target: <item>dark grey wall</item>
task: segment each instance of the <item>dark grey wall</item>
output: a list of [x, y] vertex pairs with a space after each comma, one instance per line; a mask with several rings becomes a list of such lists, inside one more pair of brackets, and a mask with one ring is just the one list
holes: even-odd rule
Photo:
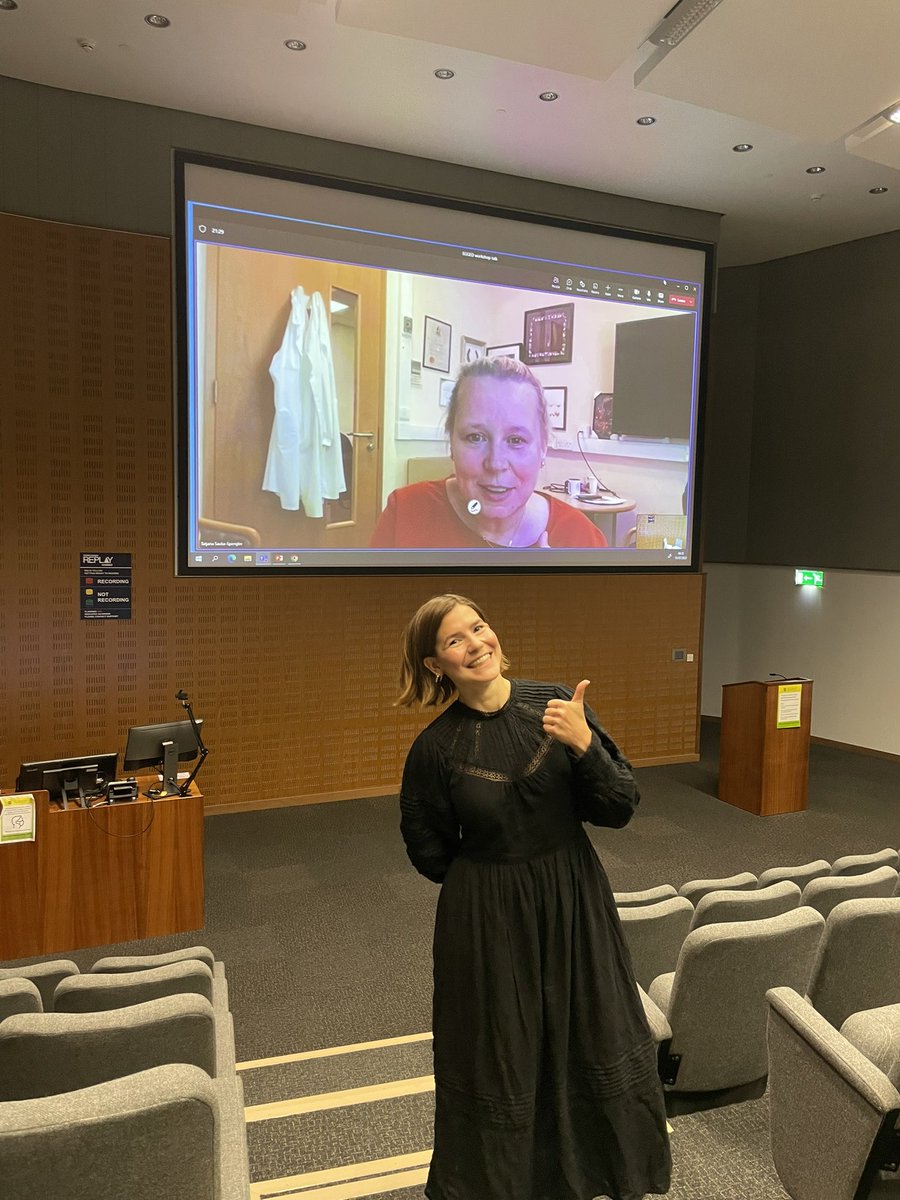
[[705, 506], [707, 514], [706, 560], [900, 571], [900, 352], [900, 231], [746, 268], [727, 269], [720, 272], [718, 309], [713, 332]]
[[299, 169], [472, 201], [499, 204], [531, 214], [547, 214], [716, 243], [720, 218], [717, 214], [565, 186], [197, 115], [60, 90], [0, 76], [0, 211], [71, 223], [166, 235], [171, 233], [171, 149], [181, 148]]
[[747, 553], [748, 515], [755, 384], [759, 266], [720, 270], [717, 281], [717, 307], [711, 324], [710, 337], [702, 503], [703, 517], [703, 558], [708, 561], [743, 561]]

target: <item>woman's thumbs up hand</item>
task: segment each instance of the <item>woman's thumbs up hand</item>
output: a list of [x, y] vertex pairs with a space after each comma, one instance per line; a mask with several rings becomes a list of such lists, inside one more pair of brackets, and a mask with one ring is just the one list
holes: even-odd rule
[[543, 729], [550, 735], [571, 748], [579, 754], [583, 754], [591, 744], [591, 732], [584, 715], [584, 694], [591, 681], [582, 679], [576, 687], [571, 700], [551, 699], [546, 706], [543, 718]]

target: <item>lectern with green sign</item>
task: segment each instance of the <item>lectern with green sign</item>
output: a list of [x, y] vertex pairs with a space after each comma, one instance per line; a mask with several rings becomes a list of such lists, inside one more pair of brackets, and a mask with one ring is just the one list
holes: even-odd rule
[[772, 678], [724, 685], [723, 692], [720, 756], [719, 799], [757, 815], [771, 815], [805, 810], [807, 805], [812, 680]]

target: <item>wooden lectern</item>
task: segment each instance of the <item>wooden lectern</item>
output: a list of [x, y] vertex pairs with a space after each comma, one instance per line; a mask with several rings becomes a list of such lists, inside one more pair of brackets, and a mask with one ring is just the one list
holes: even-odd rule
[[65, 811], [50, 802], [47, 791], [35, 791], [35, 841], [0, 846], [0, 960], [42, 956], [197, 929], [204, 925], [203, 798], [194, 786], [189, 795], [160, 798], [150, 803], [142, 794], [136, 801], [82, 808], [72, 805]]
[[[757, 815], [769, 815], [806, 810], [807, 804], [810, 729], [811, 721], [812, 681], [807, 679], [777, 679], [757, 680], [725, 685], [723, 691], [720, 754], [719, 799]], [[783, 720], [790, 715], [784, 710], [800, 687], [799, 724], [792, 727], [779, 727], [779, 711]], [[779, 691], [786, 688], [795, 690], [790, 693]]]

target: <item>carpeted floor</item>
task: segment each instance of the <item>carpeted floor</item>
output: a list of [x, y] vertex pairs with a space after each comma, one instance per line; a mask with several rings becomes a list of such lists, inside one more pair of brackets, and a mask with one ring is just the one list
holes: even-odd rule
[[[207, 926], [196, 933], [72, 954], [82, 967], [105, 953], [163, 950], [203, 941], [226, 963], [239, 1060], [259, 1060], [426, 1033], [430, 1027], [430, 941], [438, 888], [417, 876], [406, 860], [399, 834], [396, 799], [384, 798], [218, 816], [206, 820]], [[760, 819], [716, 800], [718, 726], [705, 721], [700, 763], [638, 771], [643, 801], [627, 829], [589, 831], [615, 890], [686, 880], [881, 849], [900, 840], [900, 763], [813, 746], [808, 812]], [[429, 1040], [254, 1067], [244, 1072], [248, 1106], [299, 1098], [299, 1109], [250, 1121], [249, 1135], [253, 1181], [281, 1180], [274, 1190], [256, 1187], [254, 1197], [300, 1195], [331, 1200], [387, 1192], [382, 1184], [331, 1183], [318, 1173], [382, 1159], [399, 1160], [380, 1170], [396, 1200], [421, 1200], [422, 1157], [428, 1149], [433, 1096], [429, 1088], [403, 1093], [409, 1081], [427, 1079], [431, 1070]], [[674, 1120], [675, 1177], [671, 1200], [785, 1200], [768, 1155], [766, 1098]], [[360, 1091], [377, 1085], [389, 1089], [383, 1096]]]

